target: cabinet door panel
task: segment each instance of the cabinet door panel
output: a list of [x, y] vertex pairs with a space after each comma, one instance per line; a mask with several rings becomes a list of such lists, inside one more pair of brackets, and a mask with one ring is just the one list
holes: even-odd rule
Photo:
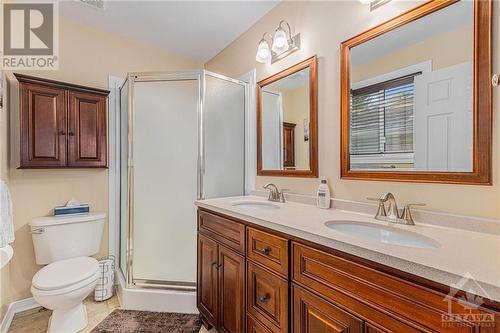
[[247, 230], [247, 257], [252, 260], [272, 270], [286, 278], [288, 275], [288, 243], [287, 239], [252, 228], [248, 227]]
[[205, 236], [198, 234], [197, 287], [197, 306], [200, 312], [212, 326], [217, 327], [218, 311], [218, 271], [217, 267], [218, 263], [218, 247], [216, 242]]
[[249, 333], [271, 333], [271, 331], [266, 328], [266, 327], [256, 320], [251, 317], [252, 316], [247, 316], [247, 328], [246, 332]]
[[296, 333], [361, 333], [363, 328], [363, 322], [359, 319], [339, 308], [310, 293], [299, 287], [294, 285], [293, 290], [293, 331]]
[[107, 162], [106, 139], [106, 97], [92, 94], [76, 92], [70, 92], [69, 99], [70, 99], [69, 126], [68, 165], [74, 167], [105, 167]]
[[218, 262], [219, 268], [219, 304], [220, 308], [219, 328], [219, 332], [236, 333], [242, 333], [244, 329], [245, 312], [244, 305], [244, 278], [245, 262], [243, 257], [228, 249], [219, 245], [219, 258]]
[[276, 275], [248, 261], [247, 268], [247, 309], [248, 313], [261, 322], [270, 330], [274, 332], [288, 332], [288, 282]]
[[66, 165], [66, 120], [65, 91], [61, 89], [30, 84], [21, 84], [20, 109], [21, 137], [21, 168], [38, 167], [62, 167]]

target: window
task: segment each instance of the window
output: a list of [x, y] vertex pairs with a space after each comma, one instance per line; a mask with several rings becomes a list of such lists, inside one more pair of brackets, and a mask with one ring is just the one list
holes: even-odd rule
[[413, 157], [414, 147], [413, 143], [414, 131], [414, 77], [421, 72], [356, 89], [351, 91], [350, 134], [350, 154], [353, 163], [381, 163], [413, 164]]

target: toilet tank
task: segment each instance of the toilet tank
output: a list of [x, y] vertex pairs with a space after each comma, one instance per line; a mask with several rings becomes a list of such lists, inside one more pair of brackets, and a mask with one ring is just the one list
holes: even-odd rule
[[83, 256], [91, 256], [97, 254], [99, 250], [102, 237], [105, 216], [105, 213], [93, 212], [94, 213], [59, 216], [42, 217], [33, 219], [30, 225], [36, 260], [37, 264], [42, 265], [49, 264], [55, 261]]

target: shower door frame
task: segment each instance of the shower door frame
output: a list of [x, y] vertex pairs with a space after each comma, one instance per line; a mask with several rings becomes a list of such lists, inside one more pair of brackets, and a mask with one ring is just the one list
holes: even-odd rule
[[[247, 100], [249, 93], [249, 88], [246, 82], [208, 71], [204, 70], [193, 70], [191, 71], [147, 72], [134, 72], [128, 74], [119, 92], [121, 97], [121, 90], [126, 84], [128, 88], [127, 123], [128, 132], [127, 137], [127, 179], [126, 208], [127, 212], [126, 231], [126, 262], [125, 272], [119, 263], [120, 272], [124, 275], [127, 288], [146, 289], [158, 289], [184, 291], [192, 292], [196, 290], [196, 282], [165, 281], [160, 280], [134, 279], [133, 272], [134, 242], [134, 189], [133, 185], [134, 173], [133, 141], [134, 135], [134, 86], [135, 82], [174, 81], [198, 81], [197, 120], [197, 141], [198, 145], [197, 160], [197, 200], [205, 199], [204, 188], [205, 155], [204, 124], [204, 111], [206, 76], [210, 76], [244, 86], [244, 92], [243, 109], [245, 114], [244, 121], [248, 112]], [[120, 230], [119, 236], [120, 241], [117, 253], [121, 256], [121, 229], [124, 225], [121, 210], [121, 202], [122, 190], [118, 198], [120, 216], [119, 222]], [[245, 188], [246, 174], [246, 155], [244, 155], [244, 167], [243, 188]], [[120, 154], [117, 159], [120, 164], [120, 174], [118, 178], [121, 186], [122, 159]], [[245, 135], [242, 149], [245, 150], [246, 144], [246, 135]], [[121, 132], [121, 120], [117, 127]], [[124, 143], [120, 141], [119, 146], [121, 153], [121, 148]], [[123, 116], [122, 109], [119, 116]], [[121, 257], [117, 261], [121, 264]], [[120, 131], [120, 140], [122, 136]]]

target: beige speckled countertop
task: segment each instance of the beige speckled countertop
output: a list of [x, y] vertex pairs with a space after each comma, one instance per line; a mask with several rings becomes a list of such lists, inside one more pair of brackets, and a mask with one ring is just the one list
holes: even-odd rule
[[[465, 289], [478, 295], [500, 302], [500, 235], [419, 223], [414, 226], [400, 225], [378, 221], [369, 215], [334, 209], [325, 210], [309, 205], [294, 202], [274, 203], [281, 209], [266, 209], [232, 205], [236, 202], [247, 201], [268, 201], [264, 198], [257, 196], [245, 196], [200, 200], [195, 202], [197, 206], [237, 218], [322, 245], [345, 252], [459, 289]], [[356, 221], [409, 231], [431, 239], [438, 248], [417, 248], [384, 243], [342, 233], [325, 226], [325, 221], [340, 220]], [[464, 286], [465, 278], [469, 281]], [[472, 278], [476, 283], [470, 283]]]

